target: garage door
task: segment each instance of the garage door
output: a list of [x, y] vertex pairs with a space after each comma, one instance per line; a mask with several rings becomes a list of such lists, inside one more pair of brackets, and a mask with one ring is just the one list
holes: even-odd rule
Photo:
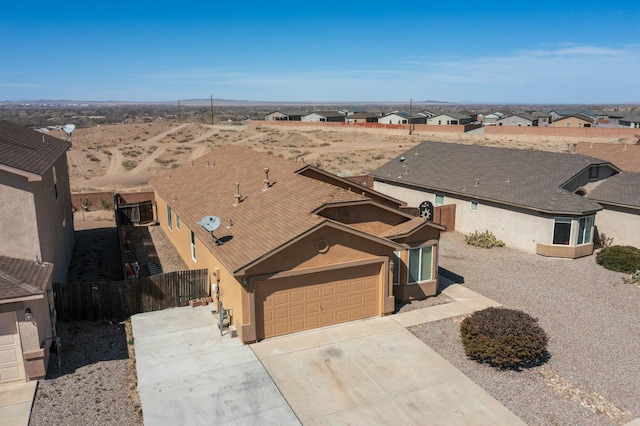
[[19, 334], [17, 328], [17, 318], [15, 312], [9, 312], [0, 314], [0, 384], [16, 381], [25, 381], [25, 376], [22, 353]]
[[343, 269], [331, 272], [325, 272], [265, 281], [256, 283], [257, 332], [259, 339], [282, 335], [305, 330], [374, 316], [378, 313], [378, 300], [380, 263]]

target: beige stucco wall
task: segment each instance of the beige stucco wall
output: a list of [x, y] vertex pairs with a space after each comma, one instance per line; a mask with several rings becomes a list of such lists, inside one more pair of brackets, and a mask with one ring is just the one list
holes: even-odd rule
[[613, 237], [613, 245], [629, 245], [640, 248], [640, 212], [629, 209], [611, 207], [604, 205], [605, 210], [598, 212], [595, 223], [598, 232], [606, 234], [607, 237]]
[[[536, 253], [537, 243], [551, 244], [553, 236], [553, 217], [547, 217], [514, 208], [508, 209], [503, 206], [490, 204], [478, 200], [478, 211], [472, 211], [470, 205], [472, 198], [464, 199], [445, 194], [445, 205], [456, 204], [456, 231], [467, 234], [477, 231], [481, 232], [488, 230], [507, 245], [527, 252]], [[382, 182], [374, 181], [374, 189], [404, 201], [410, 206], [417, 206], [424, 201], [430, 201], [435, 204], [435, 193], [397, 186]]]
[[56, 200], [52, 168], [42, 176], [42, 180], [29, 182], [27, 178], [6, 172], [0, 172], [0, 211], [2, 212], [0, 248], [0, 254], [16, 258], [32, 260], [38, 259], [54, 264], [52, 277], [55, 282], [65, 281], [74, 243], [73, 217], [66, 156], [62, 155], [55, 163], [58, 193]]

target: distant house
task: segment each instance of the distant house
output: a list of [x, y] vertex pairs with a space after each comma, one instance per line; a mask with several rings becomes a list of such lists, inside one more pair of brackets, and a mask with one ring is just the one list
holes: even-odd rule
[[33, 380], [44, 379], [47, 370], [51, 345], [54, 339], [52, 328], [53, 303], [52, 282], [53, 264], [22, 259], [0, 255], [0, 388], [5, 385]]
[[[174, 169], [169, 176], [162, 176], [150, 181], [156, 195], [160, 225], [189, 268], [208, 268], [215, 295], [231, 315], [230, 322], [244, 343], [313, 328], [393, 313], [395, 301], [436, 295], [438, 282], [438, 240], [443, 227], [403, 211], [399, 201], [314, 167], [231, 145], [225, 145], [188, 165]], [[176, 216], [180, 217], [180, 229], [175, 226]], [[208, 231], [204, 225], [215, 223]]]
[[640, 128], [640, 114], [632, 114], [623, 117], [618, 120], [619, 125], [620, 127], [631, 128]]
[[306, 122], [346, 122], [346, 117], [343, 113], [336, 111], [319, 111], [308, 114], [301, 116], [301, 121]]
[[301, 121], [301, 117], [306, 114], [299, 112], [274, 111], [265, 116], [265, 121]]
[[609, 177], [620, 171], [608, 162], [583, 155], [512, 149], [451, 143], [423, 142], [372, 172], [375, 190], [406, 202], [408, 206], [416, 207], [426, 200], [437, 206], [453, 206], [455, 213], [455, 230], [465, 233], [488, 230], [512, 247], [546, 256], [574, 258], [591, 254], [593, 250], [593, 230], [596, 214], [604, 208], [595, 201], [580, 194], [587, 194]]
[[482, 124], [486, 126], [487, 125], [493, 125], [497, 124], [498, 121], [506, 117], [506, 115], [500, 112], [494, 112], [484, 115], [482, 115]]
[[551, 123], [549, 127], [558, 127], [581, 128], [592, 127], [594, 123], [591, 118], [580, 114], [568, 116], [556, 120]]
[[378, 119], [378, 122], [382, 124], [408, 124], [410, 117], [408, 113], [396, 111], [397, 112], [392, 112], [383, 116]]
[[48, 134], [40, 133], [6, 121], [0, 121], [0, 217], [0, 255], [33, 261], [39, 260], [53, 264], [52, 279], [57, 282], [65, 282], [75, 240], [68, 168], [66, 153], [71, 144]]
[[498, 126], [525, 126], [523, 127], [538, 126], [538, 119], [525, 113], [519, 113], [507, 116], [506, 116], [498, 120], [495, 124]]
[[377, 123], [380, 116], [379, 114], [370, 112], [358, 112], [349, 115], [348, 114], [346, 118], [347, 122], [352, 123]]
[[473, 118], [468, 115], [450, 112], [448, 113], [442, 113], [438, 115], [428, 119], [426, 124], [435, 125], [460, 125], [469, 124], [473, 122]]

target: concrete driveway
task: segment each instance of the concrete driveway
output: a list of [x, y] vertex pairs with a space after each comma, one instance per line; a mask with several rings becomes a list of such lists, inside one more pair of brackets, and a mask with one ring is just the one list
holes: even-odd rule
[[[352, 322], [271, 339], [247, 346], [227, 336], [221, 337], [209, 307], [184, 307], [132, 316], [139, 390], [146, 425], [252, 424], [307, 425], [340, 424], [402, 424], [406, 425], [431, 424], [517, 425], [524, 424], [521, 420], [407, 330], [403, 322], [417, 322], [417, 316], [404, 314]], [[472, 309], [477, 297], [462, 293], [459, 305], [449, 304], [449, 313], [436, 306], [421, 314], [425, 317], [455, 316]]]
[[298, 419], [250, 347], [226, 336], [221, 337], [214, 318], [209, 306], [177, 308], [135, 315], [132, 319], [139, 393], [141, 400], [145, 425], [222, 425], [239, 424], [262, 425], [299, 424]]
[[401, 424], [406, 425], [428, 424], [433, 425], [513, 425], [524, 424], [521, 420], [463, 374], [408, 331], [391, 317], [374, 318], [266, 340], [251, 346], [302, 423], [306, 425], [360, 424], [373, 425]]

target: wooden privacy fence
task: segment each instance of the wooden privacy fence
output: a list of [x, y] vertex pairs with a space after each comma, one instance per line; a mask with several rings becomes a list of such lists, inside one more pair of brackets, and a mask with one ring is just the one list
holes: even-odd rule
[[208, 269], [179, 271], [119, 281], [54, 283], [53, 287], [57, 314], [59, 319], [68, 321], [77, 320], [98, 320], [125, 319], [133, 314], [189, 305], [189, 300], [208, 296]]

